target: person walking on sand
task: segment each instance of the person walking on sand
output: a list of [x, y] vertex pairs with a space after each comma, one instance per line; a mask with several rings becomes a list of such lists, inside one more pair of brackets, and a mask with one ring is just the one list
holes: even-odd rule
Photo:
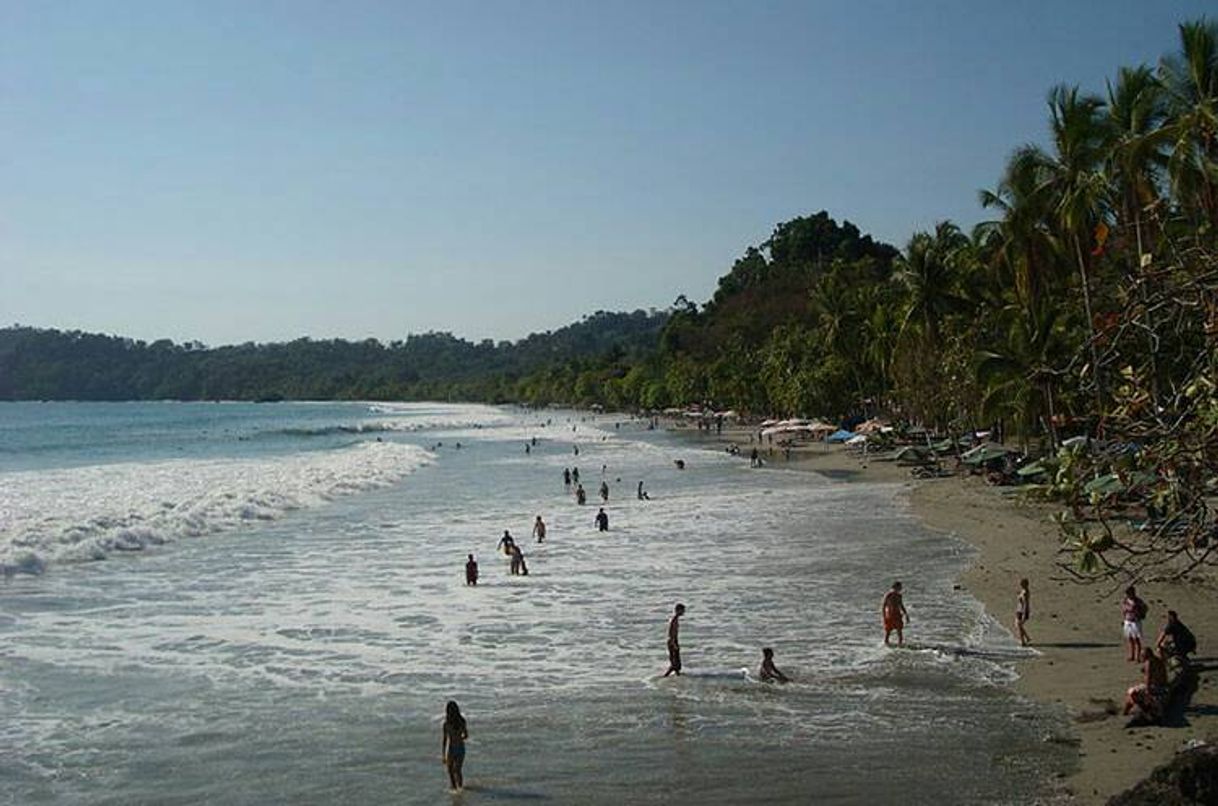
[[1131, 585], [1125, 591], [1125, 595], [1121, 605], [1123, 621], [1123, 633], [1128, 651], [1127, 661], [1132, 662], [1140, 661], [1142, 654], [1142, 623], [1148, 613], [1148, 606], [1137, 594], [1135, 586]]
[[598, 531], [603, 532], [607, 532], [609, 527], [609, 518], [603, 507], [600, 507], [598, 513], [595, 518], [595, 521]]
[[903, 602], [902, 585], [901, 581], [894, 581], [892, 587], [883, 598], [881, 612], [884, 631], [884, 646], [890, 646], [890, 635], [894, 630], [898, 636], [898, 645], [903, 645], [903, 628], [908, 621], [908, 614]]
[[679, 619], [685, 612], [685, 605], [679, 602], [675, 607], [674, 614], [669, 621], [667, 637], [667, 647], [669, 658], [669, 667], [663, 676], [667, 677], [673, 674], [680, 676], [682, 667], [679, 642]]
[[465, 743], [468, 738], [468, 728], [457, 703], [451, 700], [447, 702], [442, 738], [442, 762], [448, 771], [451, 787], [454, 792], [460, 792], [463, 788], [463, 766], [465, 755]]
[[765, 682], [774, 682], [785, 683], [790, 682], [789, 678], [779, 670], [775, 665], [773, 659], [774, 652], [772, 648], [767, 647], [762, 649], [763, 655], [763, 659], [759, 671], [759, 679]]
[[1029, 581], [1026, 577], [1019, 581], [1019, 589], [1015, 614], [1015, 622], [1017, 635], [1022, 646], [1028, 646], [1031, 642], [1024, 625], [1031, 618]]
[[478, 579], [478, 565], [472, 553], [467, 555], [468, 559], [465, 566], [466, 586], [476, 586]]
[[547, 528], [541, 516], [537, 514], [533, 528], [533, 535], [538, 543], [542, 543], [545, 542]]

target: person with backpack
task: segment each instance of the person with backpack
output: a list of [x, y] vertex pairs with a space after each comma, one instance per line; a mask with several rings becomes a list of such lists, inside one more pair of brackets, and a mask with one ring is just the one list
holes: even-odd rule
[[1142, 657], [1142, 623], [1148, 612], [1148, 607], [1145, 601], [1138, 597], [1135, 587], [1131, 585], [1126, 589], [1124, 598], [1121, 605], [1123, 620], [1123, 633], [1128, 651], [1128, 662], [1139, 662]]

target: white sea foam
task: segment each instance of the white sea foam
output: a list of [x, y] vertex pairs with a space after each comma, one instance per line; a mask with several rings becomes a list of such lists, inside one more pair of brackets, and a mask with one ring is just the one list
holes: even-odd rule
[[162, 543], [234, 529], [251, 522], [274, 520], [294, 510], [316, 506], [334, 498], [393, 484], [431, 460], [431, 454], [416, 446], [384, 442], [367, 442], [341, 449], [253, 459], [181, 460], [103, 465], [5, 474], [0, 489], [0, 572], [40, 572], [47, 562], [100, 559], [116, 551], [139, 550]]

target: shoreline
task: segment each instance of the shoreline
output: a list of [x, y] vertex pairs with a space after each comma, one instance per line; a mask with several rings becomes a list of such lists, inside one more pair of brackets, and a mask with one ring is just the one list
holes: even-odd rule
[[[1065, 573], [1055, 566], [1060, 541], [1056, 527], [1049, 519], [1053, 506], [1021, 502], [1008, 488], [989, 487], [977, 476], [919, 480], [894, 462], [867, 462], [837, 446], [812, 443], [794, 448], [788, 461], [776, 447], [773, 456], [761, 453], [771, 466], [813, 472], [837, 482], [903, 483], [902, 496], [921, 525], [965, 542], [977, 550], [974, 559], [959, 577], [960, 589], [980, 601], [990, 615], [1011, 633], [1019, 578], [1030, 578], [1032, 617], [1026, 626], [1037, 656], [1015, 662], [1018, 678], [1012, 686], [1020, 695], [1061, 710], [1077, 742], [1077, 769], [1066, 777], [1046, 782], [1051, 791], [1073, 803], [1100, 804], [1140, 782], [1193, 740], [1214, 741], [1218, 736], [1218, 683], [1210, 663], [1218, 637], [1218, 591], [1213, 580], [1138, 583], [1139, 593], [1151, 607], [1144, 627], [1147, 643], [1154, 644], [1167, 609], [1176, 609], [1198, 638], [1199, 684], [1185, 712], [1183, 725], [1125, 728], [1126, 719], [1118, 713], [1126, 689], [1140, 680], [1140, 664], [1127, 662], [1121, 632], [1120, 602], [1124, 585], [1109, 581], [1086, 585], [1063, 579]], [[724, 427], [723, 434], [688, 432], [705, 445], [738, 444], [747, 462], [750, 429]]]

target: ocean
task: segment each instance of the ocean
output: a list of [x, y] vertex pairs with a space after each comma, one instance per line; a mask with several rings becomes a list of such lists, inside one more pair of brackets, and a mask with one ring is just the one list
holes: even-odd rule
[[[1018, 697], [1009, 686], [1022, 650], [955, 581], [971, 557], [969, 546], [920, 527], [894, 485], [839, 482], [780, 467], [750, 469], [746, 460], [625, 416], [454, 404], [284, 403], [0, 403], [0, 804], [453, 803], [440, 757], [443, 705], [456, 699], [468, 721], [467, 790], [456, 802], [541, 801], [558, 804], [739, 803], [1029, 803], [1047, 795], [1045, 782], [1074, 763], [1052, 737], [1069, 731], [1060, 714]], [[898, 577], [911, 615], [906, 649], [886, 649], [879, 628], [879, 599]], [[688, 606], [681, 634], [686, 676], [664, 679], [666, 622], [678, 600]], [[513, 577], [495, 544], [507, 528], [524, 548], [530, 575]], [[779, 686], [754, 679], [764, 645], [794, 682]], [[562, 471], [577, 466], [590, 500], [580, 507], [563, 485]], [[602, 479], [610, 485], [608, 533], [594, 528]], [[468, 552], [481, 563], [480, 585], [463, 584]], [[550, 527], [544, 545], [529, 536], [539, 513]], [[640, 479], [652, 500], [635, 498]]]

